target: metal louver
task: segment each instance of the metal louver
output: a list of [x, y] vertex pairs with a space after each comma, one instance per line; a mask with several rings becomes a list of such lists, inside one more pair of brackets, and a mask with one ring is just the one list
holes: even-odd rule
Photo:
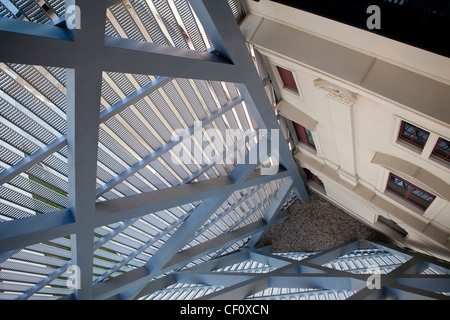
[[[209, 135], [210, 130], [224, 134], [229, 129], [245, 131], [278, 126], [266, 95], [259, 98], [271, 112], [255, 118], [258, 102], [243, 95], [264, 90], [256, 72], [252, 71], [260, 88], [250, 90], [238, 83], [247, 82], [238, 70], [221, 75], [221, 69], [229, 69], [220, 56], [211, 53], [213, 42], [201, 22], [205, 17], [198, 5], [185, 0], [155, 1], [109, 1], [106, 9], [95, 1], [74, 1], [82, 15], [82, 29], [73, 31], [83, 37], [83, 29], [100, 28], [99, 20], [103, 14], [103, 31], [89, 32], [91, 39], [102, 34], [116, 45], [122, 41], [153, 44], [175, 51], [166, 57], [187, 57], [177, 68], [162, 60], [155, 65], [168, 65], [168, 72], [106, 67], [87, 81], [77, 80], [77, 74], [94, 69], [81, 71], [54, 56], [49, 62], [39, 58], [48, 55], [32, 52], [33, 59], [7, 56], [16, 49], [9, 48], [0, 52], [0, 220], [0, 299], [100, 299], [117, 296], [130, 285], [115, 285], [117, 290], [102, 290], [103, 286], [120, 280], [124, 273], [137, 274], [134, 295], [138, 295], [143, 284], [237, 250], [278, 220], [273, 217], [291, 197], [306, 195], [289, 150], [282, 144], [279, 173], [269, 176], [261, 175], [257, 165], [239, 164], [239, 158], [245, 157], [262, 136], [256, 134], [240, 146], [237, 153], [216, 148], [225, 141]], [[1, 1], [0, 37], [2, 42], [15, 43], [2, 38], [16, 35], [15, 26], [26, 24], [31, 30], [42, 24], [44, 42], [35, 48], [44, 47], [49, 53], [54, 45], [44, 44], [50, 32], [64, 30], [65, 1], [17, 1]], [[228, 23], [236, 24], [244, 15], [236, 1], [220, 3], [227, 12]], [[81, 268], [81, 289], [72, 290], [68, 284], [75, 266]], [[96, 207], [95, 221], [86, 229], [86, 212]], [[93, 174], [90, 197], [81, 195], [90, 188], [83, 187]], [[118, 210], [126, 199], [130, 199], [131, 210]], [[249, 59], [241, 63], [254, 71], [253, 61]], [[121, 65], [127, 61], [134, 64], [133, 57], [124, 55]], [[192, 56], [188, 51], [195, 52], [192, 67], [186, 69]], [[194, 135], [200, 122], [202, 139]], [[180, 150], [185, 152], [191, 162], [181, 159]], [[55, 48], [70, 40], [68, 33]], [[137, 275], [144, 270], [157, 270], [142, 276]], [[204, 68], [194, 64], [206, 58]], [[215, 65], [220, 68], [216, 71], [204, 71]], [[175, 132], [186, 138], [177, 142]], [[82, 14], [89, 11], [98, 17]], [[97, 118], [96, 124], [86, 120]], [[86, 46], [83, 50], [96, 51]], [[131, 209], [135, 204], [142, 209]], [[92, 142], [81, 143], [86, 138]]]

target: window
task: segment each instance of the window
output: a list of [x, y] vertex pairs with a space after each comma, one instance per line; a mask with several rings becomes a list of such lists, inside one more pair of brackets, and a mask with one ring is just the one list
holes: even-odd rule
[[295, 81], [293, 73], [290, 71], [285, 69], [278, 66], [277, 65], [277, 69], [278, 71], [284, 86], [284, 87], [289, 89], [297, 93], [298, 93], [298, 89]]
[[388, 227], [398, 233], [404, 238], [408, 235], [407, 231], [401, 227], [394, 221], [383, 216], [379, 215], [377, 221], [378, 222]]
[[450, 163], [450, 143], [447, 139], [439, 138], [432, 152], [432, 155], [441, 159], [445, 160], [446, 162]]
[[308, 181], [312, 181], [318, 184], [322, 187], [324, 187], [324, 185], [322, 181], [314, 174], [308, 169], [304, 168], [302, 169], [304, 170]]
[[391, 173], [390, 174], [388, 181], [386, 190], [404, 199], [415, 206], [424, 211], [428, 208], [435, 198], [435, 196], [425, 191], [395, 175]]
[[313, 139], [311, 131], [309, 130], [297, 123], [294, 123], [294, 125], [297, 135], [298, 139], [301, 143], [305, 144], [310, 147], [316, 150], [315, 144]]
[[404, 121], [402, 121], [398, 138], [403, 141], [411, 145], [420, 149], [422, 151], [428, 138], [430, 134], [430, 133], [416, 126], [410, 124]]

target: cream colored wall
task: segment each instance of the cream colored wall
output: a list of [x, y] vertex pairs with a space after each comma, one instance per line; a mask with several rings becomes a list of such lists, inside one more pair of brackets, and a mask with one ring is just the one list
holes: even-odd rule
[[[249, 0], [250, 16], [240, 25], [244, 35], [268, 61], [270, 65], [278, 65], [293, 71], [299, 88], [299, 95], [282, 88], [276, 68], [271, 71], [283, 99], [277, 108], [282, 115], [308, 127], [312, 131], [317, 150], [300, 145], [297, 157], [302, 165], [320, 177], [325, 185], [326, 197], [366, 223], [377, 228], [376, 219], [381, 214], [399, 223], [409, 234], [403, 244], [447, 260], [450, 256], [450, 184], [450, 166], [428, 158], [439, 136], [450, 140], [449, 111], [450, 83], [442, 71], [450, 69], [450, 60], [398, 43], [375, 36], [376, 43], [390, 46], [381, 57], [380, 48], [366, 41], [357, 42], [350, 35], [361, 37], [361, 33], [339, 24], [339, 36], [320, 25], [334, 25], [329, 20], [290, 9], [288, 14], [285, 7], [266, 1], [255, 3]], [[437, 196], [430, 207], [423, 213], [384, 191], [390, 170]], [[421, 153], [396, 141], [402, 118], [430, 132], [429, 141]], [[336, 93], [334, 98], [327, 97], [325, 89], [331, 89]], [[384, 82], [391, 76], [397, 79], [384, 87]], [[280, 16], [284, 11], [287, 18], [281, 21]], [[339, 101], [339, 97], [349, 99]], [[332, 41], [331, 36], [338, 37]]]

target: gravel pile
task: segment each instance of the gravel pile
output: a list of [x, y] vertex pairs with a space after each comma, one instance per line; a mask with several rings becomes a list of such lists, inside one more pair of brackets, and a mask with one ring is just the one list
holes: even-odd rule
[[304, 203], [296, 201], [289, 207], [290, 217], [283, 222], [269, 229], [263, 238], [259, 242], [257, 246], [272, 245], [272, 252], [307, 252], [325, 250], [351, 241], [360, 240], [360, 248], [373, 247], [363, 240], [375, 240], [385, 242], [390, 242], [387, 237], [359, 221], [335, 206], [322, 197], [313, 192], [309, 191], [309, 199]]

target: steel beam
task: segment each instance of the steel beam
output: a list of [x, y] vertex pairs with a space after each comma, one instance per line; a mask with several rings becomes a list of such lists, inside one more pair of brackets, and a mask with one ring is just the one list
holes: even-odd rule
[[[234, 182], [236, 189], [226, 192], [217, 194], [212, 197], [204, 199], [194, 210], [194, 211], [150, 259], [144, 266], [148, 271], [148, 278], [152, 278], [162, 273], [161, 271], [176, 253], [189, 242], [197, 230], [207, 221], [209, 217], [213, 215], [232, 194], [236, 190], [242, 189], [238, 186], [254, 171], [258, 164], [250, 164], [246, 163], [241, 165], [236, 166], [229, 175], [233, 175], [234, 172], [238, 171], [238, 176]], [[141, 288], [136, 290], [136, 294], [140, 292]], [[246, 170], [241, 170], [243, 166]], [[130, 298], [134, 298], [133, 294]]]
[[[1, 173], [0, 174], [0, 185], [1, 185], [9, 181], [20, 173], [24, 172], [36, 164], [46, 159], [47, 157], [60, 150], [67, 145], [67, 136], [64, 135], [56, 139], [46, 146], [40, 149], [31, 155], [25, 158]], [[174, 78], [159, 77], [131, 94], [122, 99], [100, 113], [100, 123], [104, 123], [130, 106], [167, 84], [171, 82]], [[108, 188], [108, 183], [97, 191], [97, 197], [98, 197], [105, 193], [104, 189]]]
[[34, 65], [48, 65], [66, 68], [74, 68], [74, 63], [73, 54], [76, 47], [66, 29], [46, 24], [41, 24], [0, 17], [0, 43], [7, 44], [7, 49], [4, 45], [0, 53], [0, 61], [7, 63], [7, 62]]
[[233, 191], [287, 177], [290, 174], [281, 167], [279, 173], [272, 175], [262, 175], [259, 169], [255, 170], [246, 180], [236, 184], [227, 176], [220, 177], [172, 187], [167, 189], [156, 190], [122, 198], [97, 203], [94, 223], [96, 227], [110, 224], [114, 222], [127, 220], [138, 216], [142, 216], [151, 212], [155, 212], [212, 197], [219, 193], [229, 193]]
[[47, 240], [69, 235], [77, 231], [74, 217], [70, 209], [66, 209], [66, 210], [48, 213], [44, 214], [0, 223], [0, 252], [6, 252], [11, 250], [20, 249], [30, 245], [42, 242]]
[[[292, 177], [287, 177], [277, 192], [275, 197], [264, 215], [263, 220], [269, 223], [274, 220], [287, 200], [291, 192], [293, 184]], [[266, 231], [262, 232], [254, 235], [247, 245], [250, 248], [254, 248], [259, 241], [264, 235]]]
[[[79, 279], [80, 287], [73, 289], [76, 299], [92, 299], [93, 246], [94, 230], [92, 223], [95, 210], [95, 197], [97, 166], [98, 140], [100, 111], [100, 103], [102, 76], [102, 71], [95, 61], [88, 60], [79, 62], [75, 69], [66, 69], [67, 138], [68, 159], [69, 204], [77, 224], [85, 227], [77, 229], [77, 233], [71, 235], [72, 244], [71, 248], [72, 256], [72, 264], [78, 266], [80, 270]], [[66, 2], [66, 6], [77, 5], [82, 15], [83, 26], [75, 32], [75, 42], [79, 48], [95, 53], [102, 50], [104, 43], [104, 23], [106, 16], [105, 1], [71, 0]]]
[[[214, 194], [233, 191], [287, 177], [288, 173], [282, 169], [277, 175], [265, 176], [261, 175], [258, 169], [247, 180], [242, 182], [237, 187], [227, 176], [180, 185], [166, 189], [157, 190], [144, 193], [134, 201], [125, 203], [113, 200], [101, 202], [96, 204], [94, 217], [90, 223], [94, 228], [139, 217], [152, 212], [156, 212], [192, 202], [199, 201]], [[18, 249], [50, 239], [66, 236], [77, 232], [83, 225], [76, 223], [71, 210], [68, 209], [42, 215], [4, 222], [0, 226], [0, 252]], [[134, 207], [131, 213], [120, 207], [123, 205]], [[140, 208], [141, 202], [145, 204], [145, 209]], [[124, 200], [133, 197], [128, 197], [116, 200]]]
[[44, 160], [49, 156], [63, 148], [67, 143], [66, 137], [65, 135], [56, 139], [46, 146], [40, 149], [17, 163], [4, 171], [0, 175], [0, 186], [12, 179], [19, 174], [26, 171], [35, 165]]
[[169, 261], [165, 267], [165, 269], [169, 268], [173, 268], [178, 266], [182, 266], [190, 261], [194, 260], [221, 248], [228, 247], [239, 240], [249, 236], [283, 221], [287, 218], [287, 215], [283, 215], [275, 222], [268, 224], [260, 220], [238, 229], [232, 232], [225, 233], [207, 242], [205, 242], [194, 247], [187, 249], [183, 252], [176, 255]]
[[[282, 216], [270, 226], [260, 220], [229, 233], [223, 234], [213, 239], [196, 246], [180, 252], [173, 256], [163, 269], [160, 270], [160, 273], [165, 273], [169, 271], [180, 267], [196, 259], [221, 248], [232, 244], [241, 239], [261, 230], [261, 229], [270, 227], [284, 220], [288, 216]], [[138, 296], [142, 296], [138, 293], [136, 293], [132, 290], [137, 287], [141, 290], [146, 290], [145, 287], [153, 277], [149, 275], [148, 268], [141, 267], [97, 284], [94, 288], [94, 299], [104, 299], [119, 295], [120, 293], [131, 289], [133, 293], [131, 297]]]
[[[276, 129], [280, 129], [271, 104], [246, 46], [245, 41], [226, 1], [208, 0], [189, 0], [200, 21], [201, 21], [213, 44], [217, 51], [218, 51], [237, 66], [241, 75], [245, 78], [241, 81], [235, 80], [238, 88], [259, 128]], [[294, 189], [299, 200], [304, 201], [308, 198], [307, 192], [297, 168], [291, 152], [288, 147], [283, 138], [279, 140], [278, 146], [279, 158], [280, 163], [289, 170], [294, 182]], [[280, 138], [284, 135], [280, 134]]]
[[[171, 150], [175, 147], [185, 139], [189, 139], [193, 134], [196, 129], [196, 125], [188, 129], [176, 139], [170, 141], [166, 144], [160, 148], [151, 153], [142, 159], [101, 187], [97, 189], [97, 197], [99, 197], [113, 188], [146, 166], [151, 162], [160, 157]], [[202, 127], [207, 125], [214, 121], [233, 108], [237, 105], [242, 102], [242, 98], [236, 98], [215, 112], [211, 114], [201, 121]]]
[[[209, 32], [215, 46], [206, 53], [155, 44], [105, 36], [106, 5], [112, 1], [66, 0], [66, 7], [76, 4], [82, 13], [82, 29], [72, 30], [56, 26], [28, 23], [0, 18], [0, 43], [8, 43], [8, 50], [0, 50], [0, 60], [6, 62], [40, 65], [48, 65], [66, 68], [67, 136], [45, 147], [1, 176], [2, 181], [44, 159], [66, 143], [68, 148], [69, 209], [0, 224], [0, 251], [6, 252], [54, 238], [72, 235], [72, 264], [79, 266], [81, 270], [81, 288], [75, 289], [73, 297], [79, 299], [108, 298], [128, 290], [131, 296], [142, 290], [150, 279], [170, 268], [180, 267], [192, 260], [231, 244], [242, 238], [258, 233], [277, 222], [273, 219], [278, 210], [272, 210], [265, 220], [261, 220], [184, 251], [178, 252], [210, 216], [234, 191], [291, 176], [294, 187], [300, 200], [306, 200], [306, 193], [291, 155], [283, 138], [278, 144], [281, 167], [272, 175], [265, 175], [255, 169], [257, 164], [239, 163], [229, 176], [212, 179], [145, 193], [129, 197], [96, 203], [96, 180], [99, 125], [146, 95], [169, 82], [172, 77], [236, 82], [260, 129], [279, 129], [275, 116], [241, 34], [226, 1], [192, 0], [192, 5]], [[101, 242], [94, 243], [94, 228], [125, 220], [134, 219], [150, 212], [154, 212], [201, 200], [203, 201], [145, 266], [92, 286], [93, 251]], [[158, 79], [115, 104], [103, 112], [99, 113], [102, 76], [103, 71], [160, 75]], [[108, 184], [106, 189], [121, 182], [135, 171], [130, 171]], [[45, 283], [41, 282], [22, 297], [29, 296]], [[277, 199], [277, 209], [287, 194], [283, 188], [281, 198]], [[159, 156], [159, 151], [147, 160], [151, 161]], [[22, 48], [33, 48], [32, 52]]]
[[124, 98], [115, 103], [105, 110], [101, 111], [100, 116], [100, 123], [104, 123], [112, 117], [118, 114], [130, 106], [134, 104], [150, 94], [155, 91], [163, 87], [167, 84], [171, 82], [174, 78], [164, 77], [158, 77], [141, 88], [138, 89]]

